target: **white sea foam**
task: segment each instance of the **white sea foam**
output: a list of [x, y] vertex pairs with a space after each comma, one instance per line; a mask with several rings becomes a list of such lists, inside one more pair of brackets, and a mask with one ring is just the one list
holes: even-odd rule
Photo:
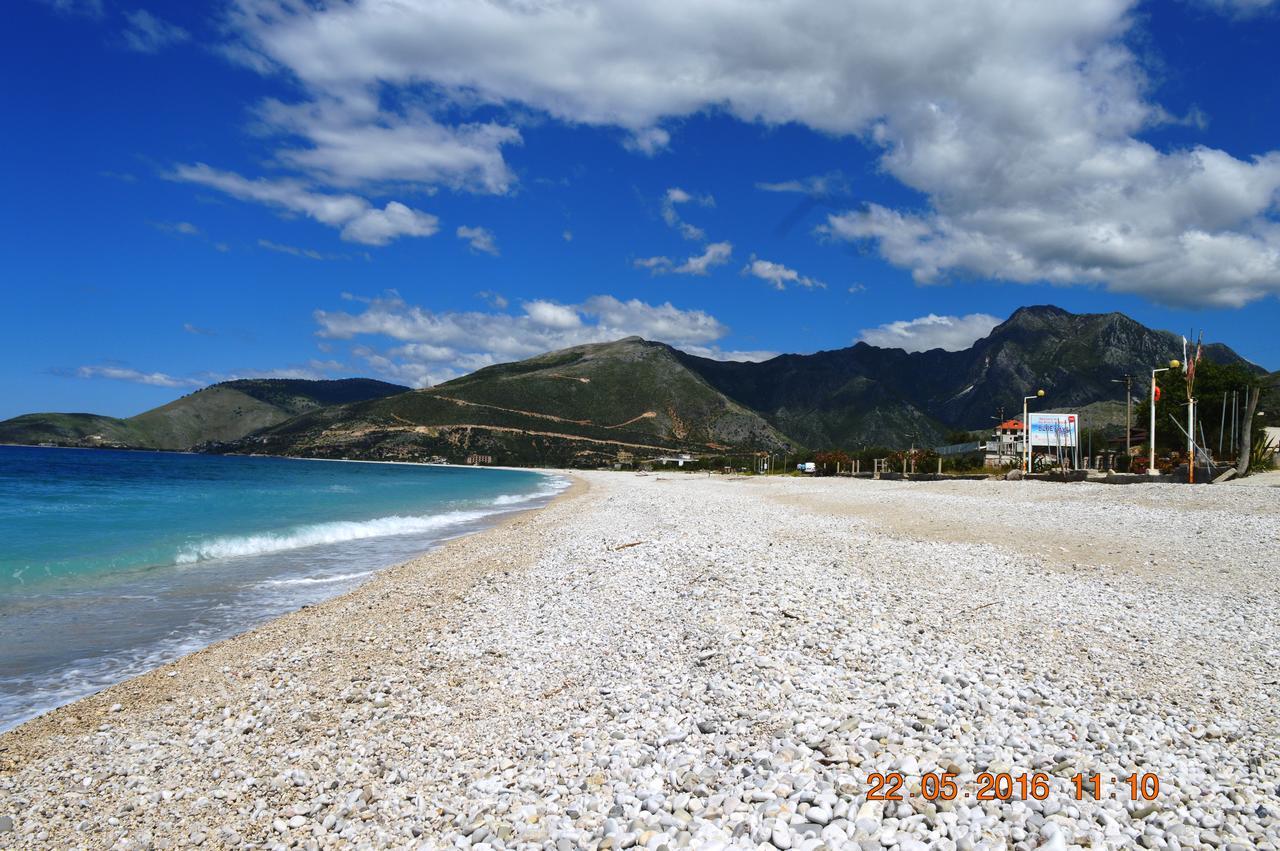
[[187, 564], [210, 560], [266, 554], [319, 545], [325, 545], [385, 536], [432, 533], [453, 526], [480, 520], [494, 512], [487, 511], [455, 511], [438, 515], [420, 516], [391, 516], [362, 521], [335, 521], [300, 527], [286, 532], [224, 537], [189, 544], [178, 552], [174, 563]]
[[375, 571], [369, 570], [325, 576], [265, 580], [259, 583], [259, 587], [280, 587], [325, 584], [349, 581], [372, 575]]
[[175, 557], [175, 564], [188, 564], [217, 559], [256, 555], [386, 536], [432, 533], [455, 526], [480, 520], [506, 508], [551, 497], [570, 486], [569, 480], [557, 476], [547, 478], [536, 491], [525, 494], [502, 494], [489, 502], [490, 507], [425, 516], [391, 516], [362, 521], [334, 521], [299, 527], [285, 532], [223, 537], [192, 543], [182, 548]]
[[493, 504], [497, 506], [515, 505], [537, 499], [546, 495], [542, 493], [520, 494], [506, 494], [500, 495], [493, 500]]

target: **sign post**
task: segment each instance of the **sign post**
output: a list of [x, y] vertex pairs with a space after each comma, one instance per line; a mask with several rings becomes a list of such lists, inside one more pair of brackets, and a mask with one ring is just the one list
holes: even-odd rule
[[1067, 457], [1073, 457], [1079, 445], [1079, 418], [1077, 414], [1031, 413], [1028, 418], [1029, 434], [1029, 448], [1037, 446], [1051, 447], [1060, 453], [1067, 452]]

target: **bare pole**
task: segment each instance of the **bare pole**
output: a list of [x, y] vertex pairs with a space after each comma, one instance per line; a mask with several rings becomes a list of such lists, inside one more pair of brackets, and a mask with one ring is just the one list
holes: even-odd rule
[[1235, 390], [1231, 390], [1231, 448], [1227, 451], [1234, 456], [1235, 452], [1235, 412], [1239, 410], [1239, 394]]
[[1132, 430], [1131, 419], [1132, 397], [1131, 386], [1132, 376], [1127, 374], [1126, 377], [1126, 455], [1131, 455], [1131, 440]]
[[1205, 448], [1207, 444], [1204, 430], [1203, 421], [1197, 421], [1197, 425], [1199, 429], [1201, 442], [1199, 448], [1200, 453], [1205, 456], [1206, 462], [1212, 476], [1214, 468], [1213, 459], [1210, 457], [1211, 453]]
[[1222, 411], [1220, 429], [1219, 451], [1218, 454], [1221, 459], [1223, 449], [1223, 441], [1225, 436], [1227, 401], [1227, 396], [1225, 391], [1224, 391], [1222, 403]]
[[[1086, 463], [1086, 468], [1090, 468], [1093, 462], [1092, 451], [1092, 433], [1091, 430], [1088, 434], [1088, 459]], [[1083, 421], [1081, 427], [1083, 430]]]

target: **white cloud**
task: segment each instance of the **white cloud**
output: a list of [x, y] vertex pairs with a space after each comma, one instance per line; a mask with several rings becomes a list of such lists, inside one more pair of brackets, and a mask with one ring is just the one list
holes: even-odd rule
[[125, 13], [127, 27], [122, 34], [126, 46], [132, 50], [145, 53], [154, 53], [163, 48], [184, 42], [190, 39], [190, 33], [181, 27], [167, 22], [144, 10], [139, 9]]
[[1185, 0], [1193, 4], [1207, 7], [1215, 11], [1234, 17], [1248, 17], [1269, 10], [1277, 0]]
[[571, 230], [565, 229], [562, 234], [563, 240], [567, 242], [572, 242], [574, 238], [574, 234]]
[[277, 243], [266, 239], [259, 239], [257, 243], [259, 247], [275, 252], [303, 258], [322, 261], [338, 259], [348, 259], [343, 255], [326, 254], [313, 249], [302, 248], [286, 244]]
[[45, 5], [62, 14], [81, 16], [100, 20], [105, 14], [103, 0], [39, 0]]
[[835, 194], [848, 194], [849, 186], [842, 173], [837, 170], [826, 174], [777, 182], [757, 182], [755, 185], [758, 190], [779, 193], [797, 193], [815, 196], [827, 196]]
[[664, 222], [669, 226], [678, 230], [685, 239], [697, 241], [705, 240], [706, 234], [702, 229], [682, 220], [677, 209], [678, 205], [692, 203], [706, 207], [713, 207], [715, 203], [713, 196], [709, 195], [695, 196], [678, 187], [668, 188], [664, 196], [661, 211]]
[[703, 276], [707, 275], [710, 269], [727, 263], [732, 253], [732, 244], [728, 242], [720, 242], [707, 245], [702, 254], [689, 257], [682, 263], [677, 265], [667, 256], [656, 256], [645, 258], [638, 258], [632, 261], [636, 268], [648, 269], [652, 275], [669, 274], [681, 274]]
[[200, 228], [192, 223], [183, 221], [177, 222], [157, 222], [153, 225], [159, 230], [170, 233], [174, 233], [185, 236], [193, 236], [201, 234]]
[[679, 348], [690, 354], [719, 361], [761, 362], [779, 356], [779, 352], [768, 350], [724, 350], [714, 346], [705, 346], [687, 345]]
[[476, 293], [476, 297], [480, 298], [491, 306], [500, 310], [505, 309], [509, 303], [508, 299], [499, 293], [491, 291], [481, 291]]
[[438, 218], [393, 200], [380, 210], [365, 199], [354, 195], [319, 193], [312, 191], [299, 181], [288, 179], [249, 179], [235, 173], [216, 170], [203, 163], [178, 166], [167, 175], [172, 180], [194, 183], [216, 189], [241, 200], [257, 202], [305, 215], [328, 226], [340, 228], [342, 239], [371, 245], [384, 245], [401, 236], [430, 236], [438, 230]]
[[660, 274], [669, 271], [672, 265], [670, 258], [663, 256], [654, 256], [646, 258], [637, 258], [633, 261], [633, 265], [637, 268], [647, 269], [654, 274]]
[[183, 324], [183, 328], [184, 332], [194, 335], [203, 336], [216, 336], [216, 332], [214, 330], [198, 326], [188, 322]]
[[676, 267], [672, 271], [677, 274], [686, 274], [703, 276], [708, 274], [709, 269], [727, 263], [732, 253], [732, 244], [728, 242], [719, 242], [707, 245], [701, 255], [690, 257], [682, 264]]
[[[176, 376], [161, 372], [148, 372], [122, 366], [104, 365], [89, 365], [79, 367], [72, 371], [58, 373], [84, 379], [108, 379], [175, 389], [204, 387], [212, 384], [239, 379], [268, 378], [318, 380], [330, 378], [332, 373], [345, 370], [345, 365], [339, 361], [310, 359], [306, 364], [272, 369], [244, 369], [227, 372], [203, 372], [187, 376]], [[189, 333], [215, 337], [216, 332], [186, 323], [183, 330]]]
[[523, 304], [526, 315], [534, 325], [545, 328], [557, 330], [569, 330], [581, 327], [583, 323], [578, 310], [572, 307], [543, 300], [539, 300]]
[[496, 256], [500, 253], [493, 233], [485, 228], [478, 227], [459, 226], [456, 231], [456, 236], [460, 239], [467, 240], [472, 250]]
[[788, 284], [796, 285], [811, 289], [817, 288], [826, 289], [826, 284], [820, 281], [802, 275], [795, 270], [784, 265], [757, 258], [753, 254], [750, 261], [743, 269], [743, 274], [748, 274], [771, 283], [778, 290], [785, 290]]
[[520, 315], [497, 311], [435, 312], [405, 302], [397, 293], [391, 292], [372, 299], [349, 299], [363, 306], [358, 312], [316, 310], [317, 335], [328, 340], [379, 338], [396, 343], [385, 349], [360, 342], [351, 351], [380, 374], [420, 386], [436, 383], [493, 363], [516, 360], [583, 343], [604, 342], [635, 335], [693, 350], [709, 351], [708, 346], [723, 337], [729, 330], [711, 315], [699, 310], [682, 310], [669, 303], [654, 304], [599, 294], [574, 305], [538, 299], [523, 303]]
[[347, 369], [340, 361], [311, 359], [306, 364], [272, 369], [246, 369], [223, 374], [213, 373], [206, 373], [204, 383], [208, 384], [239, 379], [262, 379], [266, 378], [287, 379], [320, 380], [331, 378], [331, 373]]
[[284, 147], [277, 153], [280, 160], [330, 184], [341, 187], [402, 183], [430, 187], [440, 184], [456, 188], [496, 194], [506, 193], [516, 179], [503, 159], [502, 146], [519, 144], [522, 138], [516, 129], [493, 123], [472, 123], [450, 126], [436, 122], [427, 112], [414, 108], [403, 114], [380, 113], [371, 118], [362, 107], [352, 110], [350, 101], [325, 97], [320, 101], [295, 106], [269, 100], [257, 110], [264, 129], [288, 137], [303, 137], [309, 144], [305, 147]]
[[161, 387], [176, 388], [201, 386], [204, 382], [190, 378], [177, 377], [161, 372], [145, 372], [130, 368], [114, 366], [82, 366], [73, 371], [76, 377], [87, 379], [104, 378]]
[[400, 236], [432, 236], [438, 229], [438, 217], [408, 207], [402, 203], [391, 201], [382, 209], [370, 208], [346, 223], [341, 233], [342, 239], [372, 245], [385, 245]]
[[969, 348], [973, 343], [987, 335], [1000, 321], [997, 317], [985, 314], [975, 313], [963, 316], [941, 316], [933, 314], [910, 320], [897, 321], [863, 330], [858, 339], [871, 345], [886, 348], [899, 348], [911, 352], [925, 351], [938, 348], [950, 351], [957, 351]]
[[624, 145], [630, 150], [646, 156], [653, 156], [667, 148], [670, 142], [670, 133], [658, 127], [648, 127], [632, 131], [624, 141]]
[[[1275, 225], [1280, 153], [1242, 160], [1210, 147], [1164, 151], [1143, 140], [1144, 132], [1171, 118], [1150, 96], [1143, 67], [1124, 41], [1138, 16], [1136, 0], [1085, 0], [1068, 4], [976, 0], [958, 5], [869, 0], [841, 4], [804, 0], [742, 5], [709, 0], [576, 3], [458, 3], [445, 0], [304, 4], [286, 0], [237, 0], [232, 12], [233, 50], [255, 67], [284, 69], [307, 93], [297, 109], [338, 111], [340, 119], [306, 115], [303, 137], [330, 123], [377, 137], [385, 128], [420, 128], [485, 107], [488, 115], [532, 109], [571, 124], [619, 128], [635, 150], [652, 153], [679, 142], [670, 136], [681, 118], [709, 110], [768, 127], [793, 123], [824, 133], [860, 139], [880, 152], [882, 169], [928, 199], [923, 212], [868, 206], [830, 219], [827, 234], [872, 242], [888, 258], [928, 282], [956, 273], [1019, 281], [1098, 284], [1172, 303], [1235, 305], [1280, 292], [1280, 236]], [[333, 179], [368, 180], [363, 164], [328, 168]], [[377, 180], [420, 179], [394, 169]], [[1231, 11], [1253, 2], [1223, 0], [1215, 5]], [[450, 167], [421, 179], [445, 179]]]

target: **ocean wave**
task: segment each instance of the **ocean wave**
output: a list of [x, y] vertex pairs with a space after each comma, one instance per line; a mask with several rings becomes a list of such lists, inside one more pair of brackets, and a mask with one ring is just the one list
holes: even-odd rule
[[545, 497], [550, 494], [538, 493], [520, 494], [506, 494], [500, 495], [492, 500], [492, 504], [496, 506], [503, 506], [519, 504]]
[[272, 553], [319, 545], [334, 544], [377, 537], [431, 533], [453, 526], [480, 520], [492, 513], [483, 511], [455, 511], [438, 515], [420, 516], [392, 516], [363, 521], [335, 521], [300, 527], [286, 532], [224, 537], [193, 543], [182, 548], [175, 557], [175, 563], [182, 565], [211, 560]]
[[376, 571], [368, 570], [327, 576], [264, 580], [258, 583], [258, 587], [276, 587], [299, 586], [343, 582], [358, 579], [372, 575]]

